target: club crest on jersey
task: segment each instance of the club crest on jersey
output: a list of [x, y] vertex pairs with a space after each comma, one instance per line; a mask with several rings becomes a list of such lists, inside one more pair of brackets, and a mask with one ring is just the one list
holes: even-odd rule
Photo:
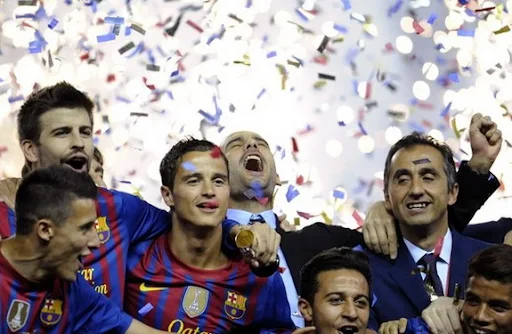
[[238, 319], [242, 318], [245, 314], [246, 310], [246, 304], [247, 298], [241, 295], [236, 293], [237, 292], [228, 291], [226, 300], [224, 304], [224, 309], [226, 314], [232, 319]]
[[25, 301], [17, 299], [12, 300], [7, 313], [7, 324], [11, 332], [16, 332], [24, 327], [28, 319], [30, 311], [30, 304]]
[[62, 315], [62, 301], [57, 299], [46, 299], [43, 307], [40, 314], [40, 318], [43, 323], [47, 325], [53, 325], [57, 323], [61, 319]]
[[109, 240], [110, 236], [110, 229], [107, 223], [106, 217], [98, 217], [96, 221], [96, 229], [99, 239], [102, 244]]
[[209, 291], [203, 288], [198, 287], [194, 286], [189, 286], [186, 290], [184, 295], [182, 299], [182, 307], [186, 314], [191, 318], [197, 317], [205, 312], [209, 298]]

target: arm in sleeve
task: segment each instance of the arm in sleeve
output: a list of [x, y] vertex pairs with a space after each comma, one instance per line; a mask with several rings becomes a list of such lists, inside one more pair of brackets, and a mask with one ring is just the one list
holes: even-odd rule
[[109, 300], [103, 295], [96, 292], [92, 288], [84, 279], [81, 275], [77, 275], [77, 280], [72, 284], [71, 289], [72, 298], [69, 299], [75, 303], [68, 306], [70, 311], [74, 318], [74, 325], [73, 332], [85, 333], [89, 334], [105, 333], [111, 331], [119, 333], [125, 333], [132, 323], [132, 318], [123, 312], [116, 304]]
[[231, 237], [230, 233], [233, 228], [240, 225], [237, 221], [229, 219], [225, 219], [222, 223], [222, 251], [230, 257], [236, 254], [239, 255], [239, 251]]
[[260, 303], [260, 307], [258, 314], [261, 314], [260, 328], [271, 330], [275, 330], [276, 333], [280, 333], [283, 330], [297, 328], [291, 318], [290, 306], [289, 306], [284, 283], [279, 273], [275, 273], [269, 278], [260, 298], [257, 299], [262, 300], [264, 297], [264, 302]]
[[497, 178], [491, 173], [487, 175], [482, 175], [472, 171], [468, 165], [466, 160], [461, 163], [461, 164], [457, 174], [457, 178], [459, 186], [458, 198], [455, 204], [449, 207], [449, 220], [453, 228], [460, 232], [467, 226], [474, 215], [494, 192], [498, 188], [500, 184]]
[[364, 243], [363, 234], [355, 230], [339, 226], [329, 225], [322, 223], [316, 223], [305, 228], [298, 232], [302, 237], [304, 242], [309, 243], [313, 240], [320, 240], [323, 245], [322, 249], [329, 249], [333, 247], [347, 247], [351, 248]]
[[504, 242], [505, 236], [508, 232], [512, 230], [512, 218], [501, 218], [500, 220], [496, 221], [478, 224], [471, 224], [464, 230], [463, 234], [466, 236], [481, 240], [486, 242], [491, 243], [499, 244]]
[[131, 242], [147, 240], [152, 239], [156, 237], [169, 229], [171, 224], [171, 218], [168, 212], [160, 209], [133, 195], [120, 192], [116, 192], [122, 196], [122, 218], [128, 226]]

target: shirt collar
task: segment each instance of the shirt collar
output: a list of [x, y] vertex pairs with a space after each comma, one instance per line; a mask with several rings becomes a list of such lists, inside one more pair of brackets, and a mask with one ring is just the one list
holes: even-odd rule
[[[444, 237], [442, 248], [438, 257], [446, 263], [450, 264], [450, 259], [452, 247], [452, 235], [450, 229], [448, 229]], [[434, 251], [426, 251], [415, 245], [409, 241], [407, 239], [403, 238], [405, 244], [411, 255], [416, 264], [425, 254], [431, 253]]]
[[[254, 214], [247, 211], [236, 209], [228, 209], [227, 214], [228, 219], [234, 220], [243, 225], [246, 225], [250, 223], [250, 220], [253, 215]], [[269, 210], [258, 213], [265, 221], [268, 224], [275, 229], [276, 227], [276, 216], [272, 210]]]

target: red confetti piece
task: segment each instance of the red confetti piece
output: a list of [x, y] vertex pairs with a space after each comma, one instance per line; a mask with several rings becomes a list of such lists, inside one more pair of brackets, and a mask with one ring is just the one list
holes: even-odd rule
[[297, 185], [302, 185], [304, 182], [304, 177], [301, 175], [297, 177], [296, 180]]
[[314, 58], [314, 62], [322, 65], [326, 65], [328, 61], [328, 60], [327, 56], [323, 55], [315, 57]]
[[198, 25], [192, 21], [191, 20], [187, 20], [186, 23], [200, 33], [203, 33], [203, 29]]
[[279, 267], [278, 269], [281, 275], [282, 274], [286, 271], [286, 268], [282, 267]]
[[364, 220], [362, 218], [359, 214], [357, 210], [354, 210], [352, 214], [352, 216], [356, 221], [359, 227], [360, 227], [364, 224]]
[[298, 144], [297, 143], [296, 139], [292, 137], [291, 140], [292, 138], [292, 152], [295, 153], [299, 152]]
[[79, 57], [81, 61], [88, 60], [89, 58], [89, 53], [88, 52], [81, 55], [79, 56], [81, 57]]
[[385, 51], [388, 52], [392, 52], [394, 51], [394, 47], [393, 47], [392, 43], [389, 42], [385, 44]]
[[415, 19], [413, 22], [413, 27], [415, 31], [418, 35], [424, 32], [425, 30]]
[[368, 81], [366, 85], [365, 99], [369, 99], [371, 96], [372, 90], [372, 86], [370, 81]]
[[106, 79], [108, 83], [110, 83], [116, 80], [116, 78], [114, 74], [110, 74], [106, 77], [108, 78]]
[[146, 87], [150, 89], [150, 90], [154, 90], [157, 88], [153, 85], [148, 85], [147, 82], [147, 78], [145, 77], [143, 77], [143, 81]]
[[219, 158], [221, 155], [221, 151], [220, 147], [216, 146], [211, 149], [211, 156], [214, 158]]
[[264, 197], [262, 198], [257, 198], [257, 200], [260, 204], [264, 206], [265, 205], [268, 203], [269, 199], [268, 197]]
[[313, 217], [315, 217], [315, 216], [308, 213], [302, 212], [297, 211], [297, 214], [301, 217], [307, 220], [308, 220]]

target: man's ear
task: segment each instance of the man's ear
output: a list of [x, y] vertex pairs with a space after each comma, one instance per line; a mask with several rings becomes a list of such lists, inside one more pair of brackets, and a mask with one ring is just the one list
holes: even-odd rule
[[31, 140], [26, 139], [21, 141], [21, 145], [20, 145], [25, 158], [27, 162], [31, 163], [35, 163], [39, 161], [39, 150], [36, 144], [31, 141]]
[[298, 304], [299, 310], [307, 323], [312, 323], [313, 319], [313, 311], [312, 307], [308, 301], [301, 297], [299, 300]]
[[459, 190], [459, 186], [458, 183], [455, 183], [452, 189], [452, 190], [449, 191], [448, 198], [448, 205], [454, 205], [457, 200]]
[[162, 185], [160, 189], [162, 198], [167, 206], [172, 207], [174, 206], [174, 202], [172, 194], [170, 189], [169, 188], [169, 187]]
[[55, 225], [51, 220], [45, 219], [41, 219], [36, 222], [36, 229], [38, 237], [46, 242], [49, 242], [54, 236], [56, 231], [55, 230], [56, 226]]

